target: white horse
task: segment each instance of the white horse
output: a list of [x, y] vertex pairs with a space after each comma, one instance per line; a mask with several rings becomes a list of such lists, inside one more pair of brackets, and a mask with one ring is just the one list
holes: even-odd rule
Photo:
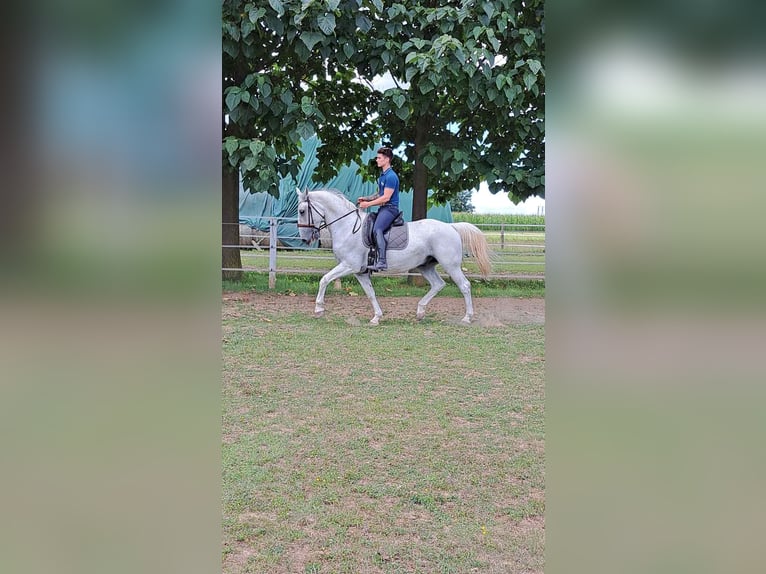
[[[418, 303], [416, 316], [419, 321], [425, 316], [426, 305], [446, 284], [436, 270], [436, 265], [440, 264], [457, 285], [465, 299], [466, 313], [462, 321], [468, 325], [474, 315], [470, 283], [463, 273], [461, 266], [464, 250], [475, 257], [482, 275], [486, 277], [491, 269], [489, 248], [485, 236], [476, 226], [468, 223], [457, 223], [449, 224], [431, 218], [408, 223], [409, 239], [406, 248], [399, 250], [387, 250], [388, 272], [405, 272], [416, 268], [432, 287]], [[365, 246], [362, 235], [363, 224], [368, 215], [359, 209], [340, 193], [334, 191], [320, 190], [301, 192], [299, 188], [298, 226], [301, 239], [306, 243], [318, 238], [321, 229], [328, 229], [332, 236], [332, 249], [339, 264], [321, 278], [314, 312], [319, 318], [324, 312], [324, 299], [327, 286], [336, 279], [353, 273], [364, 290], [373, 307], [374, 315], [370, 323], [377, 326], [383, 313], [376, 297], [367, 267], [369, 249]]]

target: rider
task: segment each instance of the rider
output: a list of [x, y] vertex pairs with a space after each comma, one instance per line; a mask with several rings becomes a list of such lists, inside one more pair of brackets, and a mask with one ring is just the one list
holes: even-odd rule
[[382, 171], [378, 181], [378, 192], [377, 196], [360, 197], [357, 201], [359, 207], [363, 209], [373, 206], [379, 206], [377, 217], [373, 227], [373, 231], [378, 249], [378, 260], [369, 270], [376, 271], [382, 271], [387, 269], [386, 253], [387, 243], [384, 235], [399, 213], [399, 178], [391, 167], [393, 152], [390, 147], [382, 147], [377, 151], [376, 160], [377, 165]]

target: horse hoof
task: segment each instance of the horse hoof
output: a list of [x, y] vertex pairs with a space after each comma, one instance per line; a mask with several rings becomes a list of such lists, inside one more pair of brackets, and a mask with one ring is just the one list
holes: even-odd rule
[[379, 325], [379, 318], [377, 315], [370, 320], [370, 325]]
[[416, 318], [418, 321], [422, 321], [425, 317], [425, 313], [423, 312], [419, 312], [416, 314]]
[[322, 318], [324, 314], [324, 311], [315, 311], [314, 316], [314, 318]]
[[471, 317], [467, 316], [465, 316], [462, 320], [461, 322], [466, 325], [469, 325], [471, 322]]

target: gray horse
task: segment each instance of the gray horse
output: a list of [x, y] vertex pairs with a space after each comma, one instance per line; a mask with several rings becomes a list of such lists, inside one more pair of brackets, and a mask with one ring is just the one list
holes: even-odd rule
[[[408, 241], [406, 247], [400, 250], [388, 250], [388, 272], [406, 272], [416, 268], [432, 287], [418, 303], [416, 316], [418, 320], [424, 318], [426, 305], [446, 284], [436, 270], [436, 265], [440, 264], [459, 288], [465, 299], [466, 311], [463, 322], [470, 323], [474, 314], [471, 293], [471, 286], [461, 268], [464, 251], [475, 257], [482, 275], [486, 277], [491, 269], [489, 248], [485, 236], [476, 226], [465, 222], [449, 224], [431, 218], [408, 223]], [[370, 323], [377, 326], [383, 313], [377, 300], [367, 268], [368, 248], [364, 243], [361, 230], [368, 214], [359, 209], [340, 193], [328, 190], [319, 190], [302, 192], [298, 189], [298, 226], [301, 239], [306, 243], [317, 239], [321, 230], [327, 228], [332, 236], [332, 250], [339, 264], [321, 278], [315, 306], [316, 317], [324, 314], [324, 299], [327, 286], [336, 279], [353, 273], [372, 304], [374, 315]]]

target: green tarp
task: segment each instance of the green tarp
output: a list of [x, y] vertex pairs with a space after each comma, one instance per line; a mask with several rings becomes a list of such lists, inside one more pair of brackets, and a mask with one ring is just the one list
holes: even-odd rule
[[[365, 182], [359, 174], [359, 164], [354, 162], [340, 169], [336, 177], [325, 183], [316, 183], [312, 181], [312, 176], [318, 164], [317, 151], [320, 144], [318, 138], [314, 137], [302, 141], [302, 150], [305, 154], [296, 179], [289, 177], [280, 181], [278, 199], [266, 193], [251, 194], [240, 186], [239, 197], [239, 222], [262, 231], [268, 231], [268, 217], [288, 218], [297, 219], [297, 201], [296, 186], [302, 189], [337, 189], [354, 203], [358, 197], [377, 193], [375, 182]], [[277, 231], [280, 240], [283, 244], [293, 247], [305, 247], [299, 238], [296, 222], [280, 220]], [[449, 202], [445, 205], [432, 207], [428, 210], [427, 217], [451, 223], [453, 221]], [[400, 208], [406, 221], [412, 221], [412, 190], [400, 190]], [[369, 162], [376, 154], [377, 147], [365, 151], [361, 158], [362, 162]]]

